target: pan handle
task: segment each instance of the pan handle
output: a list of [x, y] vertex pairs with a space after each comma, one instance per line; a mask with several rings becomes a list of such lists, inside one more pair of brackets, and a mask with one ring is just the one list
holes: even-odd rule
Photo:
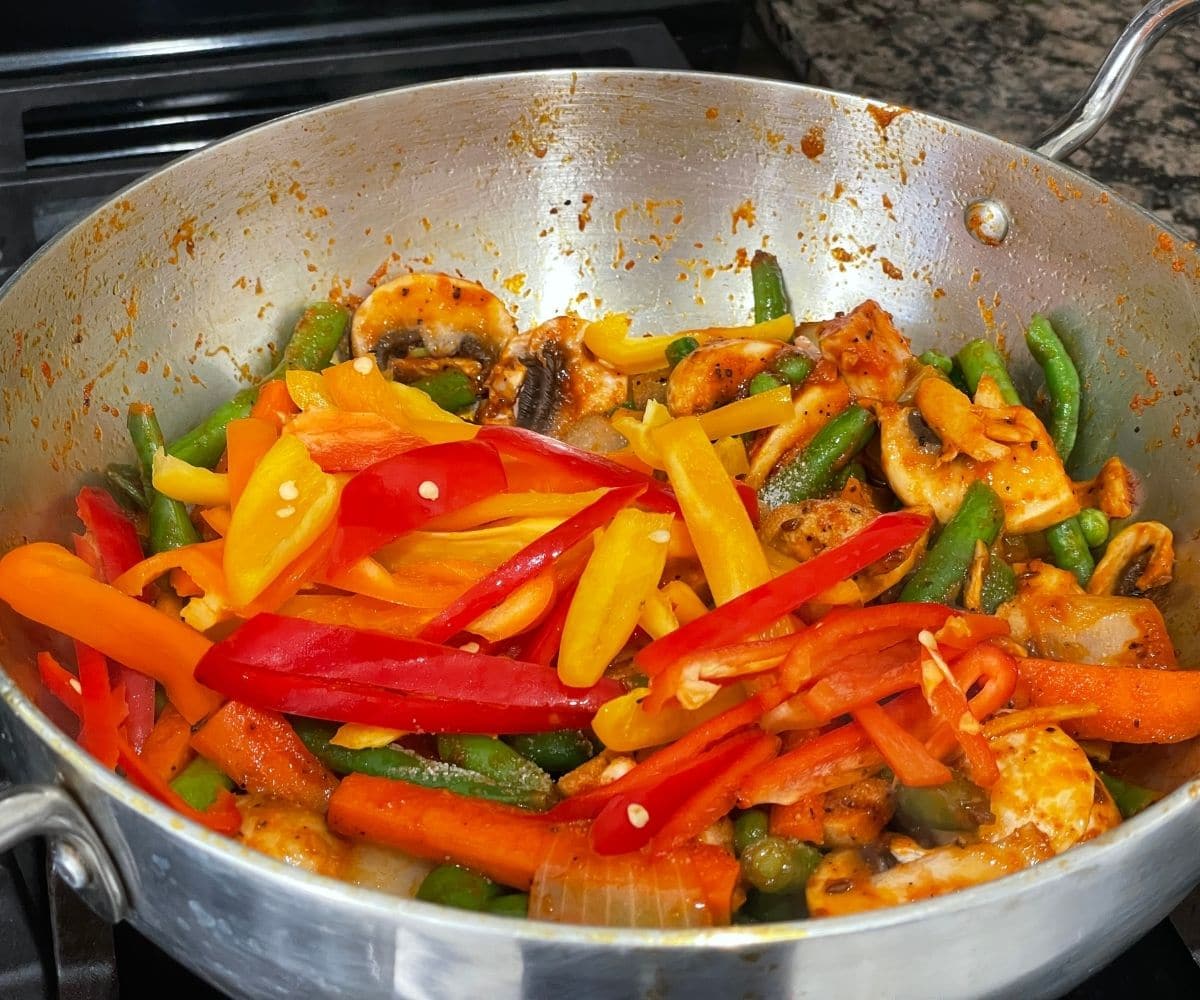
[[71, 796], [63, 789], [50, 785], [25, 785], [0, 792], [0, 851], [6, 851], [25, 839], [36, 836], [46, 836], [53, 869], [100, 917], [112, 923], [118, 922], [126, 913], [127, 900], [123, 885], [98, 833]]
[[1065, 159], [1094, 136], [1109, 118], [1133, 76], [1156, 43], [1164, 34], [1188, 18], [1200, 14], [1200, 0], [1151, 0], [1131, 21], [1109, 52], [1087, 91], [1073, 107], [1054, 125], [1030, 145], [1035, 151], [1053, 160]]

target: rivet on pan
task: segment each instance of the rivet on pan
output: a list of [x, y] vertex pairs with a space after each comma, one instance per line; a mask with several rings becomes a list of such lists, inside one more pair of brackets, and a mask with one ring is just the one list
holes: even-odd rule
[[1002, 203], [994, 199], [980, 199], [968, 204], [964, 214], [964, 222], [969, 233], [982, 244], [989, 246], [998, 246], [1003, 242], [1009, 231], [1010, 219], [1007, 209]]
[[74, 848], [62, 842], [57, 842], [52, 849], [52, 868], [62, 879], [66, 885], [77, 891], [87, 886], [89, 882], [89, 874], [83, 860]]

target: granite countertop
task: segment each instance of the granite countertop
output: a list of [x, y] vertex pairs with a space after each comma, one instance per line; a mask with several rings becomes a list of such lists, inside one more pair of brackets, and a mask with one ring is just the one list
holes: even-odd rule
[[[963, 0], [853, 0], [757, 0], [759, 15], [770, 35], [808, 81], [943, 115], [1015, 142], [1027, 143], [1055, 122], [1083, 93], [1107, 51], [1142, 3], [1138, 0]], [[1144, 206], [1193, 239], [1200, 235], [1200, 22], [1189, 22], [1161, 41], [1143, 65], [1109, 124], [1068, 162]]]

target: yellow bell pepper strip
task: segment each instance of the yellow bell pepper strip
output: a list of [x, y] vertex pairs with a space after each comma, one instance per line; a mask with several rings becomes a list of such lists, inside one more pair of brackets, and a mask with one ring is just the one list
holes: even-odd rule
[[672, 418], [668, 408], [653, 400], [649, 400], [641, 417], [632, 411], [619, 408], [610, 419], [612, 426], [628, 440], [630, 449], [639, 461], [652, 469], [663, 470], [663, 464], [657, 448], [650, 439], [650, 432], [654, 429], [670, 422]]
[[430, 531], [461, 531], [508, 520], [535, 517], [563, 519], [573, 515], [600, 498], [606, 490], [597, 489], [578, 493], [506, 492], [487, 497], [457, 511], [449, 512], [430, 521], [427, 526]]
[[332, 745], [354, 750], [379, 748], [388, 746], [407, 734], [405, 730], [355, 723], [347, 723], [340, 726], [328, 742]]
[[627, 642], [637, 624], [643, 602], [657, 587], [665, 565], [673, 515], [651, 513], [628, 508], [619, 512], [604, 531], [584, 569], [565, 621], [557, 663], [558, 674], [564, 684], [574, 687], [590, 687], [602, 676], [607, 666]]
[[548, 568], [520, 586], [499, 604], [465, 627], [466, 631], [493, 643], [505, 640], [524, 632], [542, 619], [554, 603], [556, 588], [553, 568]]
[[703, 344], [718, 340], [736, 338], [787, 341], [795, 334], [795, 323], [790, 315], [754, 325], [734, 327], [717, 327], [680, 332], [675, 334], [645, 337], [629, 337], [630, 318], [624, 314], [609, 314], [599, 320], [589, 323], [584, 331], [584, 344], [598, 357], [624, 374], [641, 374], [669, 367], [666, 350], [671, 343], [691, 337]]
[[207, 638], [177, 620], [173, 620], [142, 601], [95, 579], [88, 564], [54, 543], [37, 542], [16, 548], [0, 558], [0, 596], [16, 613], [96, 649], [114, 661], [152, 677], [162, 683], [171, 702], [191, 724], [199, 721], [220, 705], [220, 697], [194, 680], [193, 669], [212, 644]]
[[243, 607], [258, 597], [277, 576], [324, 532], [336, 515], [340, 488], [338, 480], [320, 469], [299, 440], [289, 435], [279, 438], [257, 465], [234, 509], [225, 543], [224, 564], [227, 588], [234, 607]]
[[593, 720], [592, 727], [596, 735], [608, 749], [619, 752], [631, 752], [673, 742], [704, 723], [745, 700], [748, 695], [741, 684], [734, 684], [724, 688], [699, 709], [689, 710], [676, 703], [670, 703], [653, 713], [646, 711], [642, 704], [650, 692], [648, 688], [638, 688], [608, 702], [600, 708]]
[[741, 399], [701, 414], [698, 418], [705, 433], [710, 440], [743, 434], [784, 423], [794, 415], [791, 386], [782, 385], [776, 388]]
[[320, 372], [296, 369], [287, 371], [284, 377], [289, 394], [294, 404], [302, 411], [331, 408], [335, 405], [333, 398], [328, 392]]
[[771, 573], [749, 515], [698, 419], [684, 416], [654, 431], [652, 437], [662, 454], [670, 482], [680, 505], [687, 527], [715, 601], [722, 604], [771, 579]]
[[661, 590], [655, 590], [647, 594], [638, 619], [638, 626], [650, 635], [652, 639], [657, 639], [679, 628], [679, 621], [670, 602]]
[[494, 568], [513, 556], [523, 548], [561, 524], [565, 519], [557, 517], [521, 518], [508, 524], [462, 531], [415, 531], [380, 549], [374, 556], [392, 572], [402, 572], [413, 562], [423, 563], [441, 558], [448, 558], [479, 563]]
[[740, 437], [724, 437], [714, 441], [714, 448], [718, 457], [729, 476], [734, 478], [748, 474], [749, 470], [749, 463], [746, 449]]
[[358, 359], [328, 368], [322, 374], [325, 390], [338, 408], [353, 412], [372, 412], [381, 415], [403, 430], [416, 434], [433, 444], [474, 438], [479, 428], [441, 409], [419, 390], [387, 381], [371, 357]]
[[189, 504], [216, 506], [230, 503], [228, 475], [193, 465], [171, 455], [159, 448], [154, 455], [152, 466], [152, 484], [157, 491], [173, 499]]

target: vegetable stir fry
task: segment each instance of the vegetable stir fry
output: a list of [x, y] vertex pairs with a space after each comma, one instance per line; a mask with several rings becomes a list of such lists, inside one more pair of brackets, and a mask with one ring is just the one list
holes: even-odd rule
[[299, 867], [427, 901], [504, 916], [623, 926], [692, 927], [845, 914], [938, 895], [1027, 868], [1108, 830], [1162, 795], [1129, 766], [1139, 746], [1200, 736], [1200, 673], [1181, 670], [1153, 593], [1173, 576], [1172, 532], [1163, 524], [1137, 521], [1134, 474], [1114, 456], [1087, 482], [1070, 475], [1081, 412], [1081, 379], [1049, 319], [1032, 317], [1025, 346], [1045, 374], [1043, 399], [1022, 398], [995, 346], [984, 339], [918, 356], [877, 302], [798, 330], [778, 261], [762, 252], [751, 263], [755, 323], [636, 337], [628, 316], [561, 316], [523, 332], [500, 300], [471, 280], [415, 273], [380, 284], [353, 310], [323, 301], [304, 311], [276, 370], [171, 442], [148, 404], [128, 408], [132, 459], [77, 495], [82, 534], [20, 546], [0, 558], [0, 600], [61, 638], [38, 657], [42, 702], [98, 761], [194, 821]]

